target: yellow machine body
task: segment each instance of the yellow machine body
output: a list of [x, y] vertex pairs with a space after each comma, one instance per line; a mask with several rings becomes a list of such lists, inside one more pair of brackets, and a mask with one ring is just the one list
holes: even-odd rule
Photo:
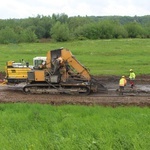
[[8, 61], [6, 64], [5, 71], [6, 75], [5, 79], [7, 80], [7, 83], [16, 83], [25, 82], [27, 78], [27, 72], [31, 70], [31, 68], [24, 66], [26, 65], [21, 65], [21, 63], [16, 63], [13, 61]]
[[[87, 68], [84, 67], [72, 54], [70, 50], [66, 49], [61, 49], [60, 52], [60, 57], [62, 57], [63, 61], [68, 63], [76, 72], [77, 73], [81, 75], [83, 77], [89, 81], [91, 78], [90, 74]], [[47, 63], [47, 68], [49, 68], [49, 69], [53, 67], [51, 65], [53, 60], [54, 59], [52, 55], [51, 57], [51, 52], [50, 50], [47, 54], [46, 65]], [[58, 56], [53, 56], [56, 57]]]
[[8, 78], [14, 78], [19, 79], [23, 79], [27, 78], [27, 72], [31, 70], [30, 68], [7, 68], [7, 74]]
[[34, 74], [35, 72], [35, 81], [45, 81], [45, 71], [43, 70], [35, 70]]

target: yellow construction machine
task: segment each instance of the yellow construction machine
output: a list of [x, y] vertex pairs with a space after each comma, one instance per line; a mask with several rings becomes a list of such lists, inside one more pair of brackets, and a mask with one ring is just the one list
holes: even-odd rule
[[6, 62], [5, 71], [6, 76], [5, 77], [5, 82], [8, 84], [16, 84], [24, 82], [26, 82], [27, 78], [27, 72], [34, 68], [38, 68], [42, 62], [46, 60], [46, 57], [36, 57], [34, 58], [33, 59], [33, 66], [30, 66], [28, 62], [26, 62], [22, 59], [20, 62], [10, 61]]
[[107, 88], [102, 84], [91, 76], [87, 68], [84, 67], [72, 54], [68, 49], [67, 49], [62, 48], [54, 50], [48, 51], [47, 55], [46, 60], [42, 65], [40, 68], [35, 68], [31, 70], [28, 71], [27, 76], [27, 83], [22, 90], [26, 93], [57, 93], [78, 94], [88, 94], [92, 92], [98, 92], [105, 93], [107, 92]]

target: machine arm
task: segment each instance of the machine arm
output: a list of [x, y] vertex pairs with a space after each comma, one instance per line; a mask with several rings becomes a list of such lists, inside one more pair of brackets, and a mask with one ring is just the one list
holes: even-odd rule
[[91, 80], [91, 77], [89, 71], [86, 69], [88, 68], [86, 68], [74, 57], [70, 51], [66, 49], [62, 49], [61, 52], [61, 56], [65, 62], [66, 60], [70, 66], [74, 69], [75, 69], [75, 71], [86, 79], [89, 80]]

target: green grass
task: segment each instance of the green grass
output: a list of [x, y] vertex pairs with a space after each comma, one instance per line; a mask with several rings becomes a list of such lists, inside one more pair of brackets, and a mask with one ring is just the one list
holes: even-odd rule
[[76, 150], [80, 149], [103, 150], [141, 150], [148, 150], [150, 146], [150, 109], [145, 107], [146, 108], [132, 107], [119, 107], [115, 108], [95, 106], [69, 106], [71, 105], [63, 106], [55, 106], [35, 104], [21, 104], [0, 104], [0, 149], [3, 150], [45, 150]]
[[[0, 149], [5, 150], [79, 150], [77, 149], [86, 150], [86, 149], [93, 150], [148, 150], [150, 146], [149, 142], [150, 140], [150, 109], [146, 107], [145, 108], [133, 107], [119, 107], [115, 108], [95, 106], [72, 106], [68, 105], [64, 106], [57, 106], [34, 104], [26, 104], [17, 103], [13, 104], [0, 104]], [[60, 47], [64, 47], [70, 49], [73, 54], [82, 64], [90, 69], [91, 74], [96, 75], [128, 75], [129, 68], [133, 68], [138, 75], [143, 74], [150, 74], [149, 66], [150, 64], [150, 39], [124, 39], [122, 40], [95, 40], [79, 41], [60, 43], [45, 43], [23, 44], [16, 44], [0, 45], [0, 70], [3, 71], [6, 61], [13, 60], [18, 61], [23, 58], [31, 63], [32, 63], [32, 58], [36, 56], [45, 56], [48, 50], [56, 49]]]
[[5, 62], [11, 60], [15, 60], [16, 62], [24, 58], [24, 60], [29, 61], [32, 65], [32, 58], [36, 56], [46, 56], [47, 52], [50, 50], [56, 49], [62, 47], [70, 49], [73, 54], [83, 65], [90, 69], [90, 73], [93, 75], [128, 75], [129, 71], [130, 68], [135, 69], [134, 70], [137, 75], [145, 74], [149, 74], [150, 72], [149, 68], [150, 64], [150, 58], [149, 60], [150, 52], [150, 39], [124, 39], [116, 40], [112, 39], [114, 40], [92, 40], [78, 41], [59, 43], [44, 43], [22, 44], [16, 44], [0, 45], [0, 54], [1, 58], [0, 63], [0, 70], [4, 71]]

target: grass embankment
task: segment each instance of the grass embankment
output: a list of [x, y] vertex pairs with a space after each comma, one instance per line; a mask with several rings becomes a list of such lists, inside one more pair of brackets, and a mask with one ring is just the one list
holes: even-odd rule
[[32, 63], [32, 58], [36, 56], [46, 56], [48, 50], [58, 49], [58, 48], [62, 47], [70, 49], [73, 54], [83, 65], [90, 69], [90, 73], [93, 75], [128, 75], [129, 73], [129, 69], [132, 68], [134, 69], [137, 75], [144, 74], [149, 74], [150, 72], [149, 68], [150, 64], [150, 58], [149, 60], [150, 52], [150, 39], [121, 39], [119, 40], [91, 40], [79, 41], [59, 43], [45, 43], [23, 44], [16, 44], [0, 45], [0, 70], [4, 72], [4, 67], [6, 62], [10, 60], [18, 61], [24, 58], [24, 60], [29, 61], [31, 65]]
[[150, 109], [145, 107], [146, 108], [130, 107], [107, 108], [96, 106], [95, 107], [89, 106], [55, 106], [35, 104], [34, 105], [28, 104], [0, 104], [0, 149], [13, 150], [30, 150], [51, 150], [55, 149], [66, 150], [90, 149], [99, 150], [118, 150], [122, 149], [133, 150], [148, 150], [150, 146]]

